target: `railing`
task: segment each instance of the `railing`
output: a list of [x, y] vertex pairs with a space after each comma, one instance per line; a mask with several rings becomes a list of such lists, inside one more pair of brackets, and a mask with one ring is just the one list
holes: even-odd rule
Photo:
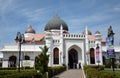
[[[40, 51], [42, 50], [38, 47], [43, 47], [45, 45], [26, 45], [22, 44], [21, 47], [21, 51]], [[16, 44], [12, 44], [14, 45], [6, 45], [0, 50], [3, 51], [19, 51], [19, 46]]]
[[63, 37], [66, 38], [85, 38], [85, 35], [75, 34], [64, 34]]

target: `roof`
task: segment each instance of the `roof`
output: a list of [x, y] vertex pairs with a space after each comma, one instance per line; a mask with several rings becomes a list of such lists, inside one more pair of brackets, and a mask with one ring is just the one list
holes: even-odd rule
[[[90, 41], [94, 41], [95, 40], [95, 36], [89, 35], [88, 34], [88, 38]], [[106, 42], [106, 40], [104, 39], [102, 39], [101, 42]]]
[[88, 39], [91, 41], [94, 41], [95, 39], [95, 37], [91, 35], [88, 35]]
[[104, 39], [102, 39], [102, 42], [106, 42], [106, 40]]
[[68, 32], [68, 27], [66, 23], [65, 24], [64, 20], [60, 19], [61, 18], [57, 15], [56, 15], [50, 20], [49, 20], [45, 27], [45, 31], [55, 29], [56, 30], [60, 30], [61, 24], [63, 26], [63, 30], [67, 30]]
[[25, 33], [34, 33], [35, 35], [35, 30], [33, 29], [31, 25], [26, 29]]
[[[92, 35], [92, 33], [89, 29], [88, 31], [87, 29], [88, 35]], [[85, 29], [82, 33], [82, 34], [86, 34], [86, 30]]]
[[102, 34], [98, 31], [96, 31], [95, 34]]
[[35, 34], [33, 38], [33, 36], [27, 37], [26, 36], [25, 41], [39, 41], [45, 37], [45, 34]]

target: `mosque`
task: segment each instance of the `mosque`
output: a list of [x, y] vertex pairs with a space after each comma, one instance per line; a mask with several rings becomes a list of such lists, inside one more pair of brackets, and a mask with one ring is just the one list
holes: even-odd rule
[[[52, 19], [49, 20], [44, 29], [44, 34], [37, 34], [31, 25], [27, 28], [24, 34], [25, 40], [23, 44], [21, 44], [21, 53], [20, 66], [23, 67], [25, 66], [34, 67], [34, 63], [37, 55], [38, 55], [41, 53], [41, 49], [38, 47], [42, 47], [46, 45], [48, 47], [49, 47], [48, 53], [49, 55], [49, 66], [60, 66], [64, 64], [65, 65], [69, 68], [72, 69], [76, 67], [82, 67], [83, 69], [83, 65], [87, 64], [88, 65], [99, 65], [97, 64], [103, 65], [106, 61], [108, 59], [106, 53], [106, 40], [102, 38], [102, 34], [98, 31], [95, 32], [95, 35], [91, 35], [93, 34], [88, 30], [87, 26], [82, 33], [74, 34], [70, 33], [69, 30], [68, 26], [65, 22], [65, 21], [61, 19], [58, 15], [54, 15]], [[19, 48], [18, 43], [14, 43], [16, 44], [8, 45], [4, 45], [4, 47], [0, 50], [3, 54], [2, 65], [2, 67], [17, 67], [19, 63]], [[120, 50], [119, 46], [115, 46], [117, 47], [114, 47], [116, 55], [116, 59], [119, 64], [120, 62]]]

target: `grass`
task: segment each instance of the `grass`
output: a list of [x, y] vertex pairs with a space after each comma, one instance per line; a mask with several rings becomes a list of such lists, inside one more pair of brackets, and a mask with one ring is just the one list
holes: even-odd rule
[[120, 78], [120, 70], [115, 70], [114, 72], [111, 70], [102, 70], [103, 74], [104, 73], [114, 74], [115, 76], [115, 78]]

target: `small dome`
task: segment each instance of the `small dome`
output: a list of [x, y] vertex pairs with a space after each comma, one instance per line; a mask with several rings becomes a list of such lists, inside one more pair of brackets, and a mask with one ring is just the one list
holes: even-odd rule
[[[88, 34], [88, 35], [92, 35], [91, 31], [87, 30]], [[82, 33], [82, 34], [86, 34], [86, 30], [85, 29]]]
[[95, 34], [102, 34], [98, 31], [96, 31]]
[[62, 25], [63, 26], [63, 30], [67, 30], [68, 32], [68, 27], [66, 23], [61, 19], [60, 18], [58, 15], [55, 15], [51, 20], [50, 19], [46, 25], [44, 30], [47, 31], [48, 30], [55, 29], [60, 30], [60, 26]]
[[25, 33], [31, 33], [35, 34], [35, 30], [33, 29], [31, 25], [26, 29]]

